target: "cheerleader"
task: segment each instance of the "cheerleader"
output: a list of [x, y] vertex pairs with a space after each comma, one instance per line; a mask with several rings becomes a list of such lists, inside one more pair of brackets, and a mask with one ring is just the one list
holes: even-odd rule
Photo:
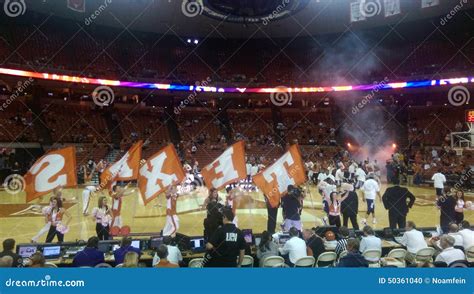
[[218, 194], [218, 192], [215, 188], [211, 188], [210, 190], [209, 188], [209, 193], [207, 198], [205, 200], [202, 206], [203, 209], [207, 209], [208, 205], [209, 204], [213, 202], [221, 203], [221, 199]]
[[122, 227], [121, 209], [122, 207], [122, 198], [126, 196], [130, 195], [135, 191], [133, 190], [127, 193], [125, 193], [126, 189], [129, 187], [130, 183], [125, 186], [126, 187], [121, 188], [116, 185], [117, 184], [113, 185], [112, 189], [109, 193], [113, 200], [112, 205], [112, 217], [111, 226], [114, 227], [116, 226], [120, 228]]
[[225, 203], [225, 206], [230, 208], [232, 211], [234, 215], [234, 219], [232, 222], [237, 228], [238, 226], [238, 219], [236, 214], [237, 202], [236, 204], [237, 189], [235, 189], [229, 188]]
[[176, 233], [179, 228], [179, 219], [176, 212], [176, 205], [178, 196], [177, 189], [175, 185], [170, 185], [166, 193], [167, 208], [166, 211], [166, 222], [162, 232], [162, 236], [168, 236], [175, 237]]
[[62, 197], [62, 191], [63, 187], [59, 185], [59, 187], [54, 188], [52, 192], [53, 196], [51, 196], [49, 200], [49, 204], [46, 206], [42, 207], [41, 212], [41, 213], [45, 218], [45, 224], [35, 236], [31, 238], [31, 243], [37, 243], [40, 237], [49, 232], [51, 226], [51, 222], [48, 218], [49, 213], [50, 214], [52, 207], [52, 200], [55, 199], [65, 200]]
[[464, 216], [465, 202], [464, 195], [463, 191], [459, 190], [458, 189], [455, 193], [456, 197], [455, 216], [455, 221], [458, 225], [464, 220]]
[[340, 210], [341, 204], [348, 196], [348, 194], [341, 198], [340, 193], [336, 192], [331, 192], [329, 196], [330, 197], [325, 196], [325, 199], [328, 205], [328, 209], [329, 225], [336, 225], [334, 226], [339, 227], [341, 226], [340, 215]]
[[109, 232], [110, 224], [112, 219], [111, 212], [107, 204], [107, 199], [104, 195], [98, 199], [98, 206], [92, 210], [92, 215], [96, 224], [96, 229], [97, 237], [101, 240], [109, 240]]
[[92, 182], [92, 178], [94, 173], [94, 168], [88, 175], [87, 171], [87, 167], [83, 165], [84, 181], [85, 187], [82, 193], [83, 205], [83, 215], [86, 216], [88, 215], [88, 211], [90, 200], [91, 193], [95, 192], [97, 190], [96, 189]]
[[[58, 198], [53, 198], [51, 204], [51, 210], [48, 212], [47, 217], [48, 220], [51, 224], [46, 239], [45, 243], [51, 243], [56, 235], [57, 236], [58, 242], [61, 243], [64, 241], [64, 235], [68, 230], [68, 225], [72, 218], [70, 214], [63, 207], [62, 200]], [[63, 216], [67, 216], [68, 219], [67, 222], [63, 223]]]

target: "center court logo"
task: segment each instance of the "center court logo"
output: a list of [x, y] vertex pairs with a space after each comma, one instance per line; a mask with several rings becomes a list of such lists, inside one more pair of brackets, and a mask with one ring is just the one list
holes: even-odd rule
[[16, 17], [22, 15], [26, 12], [26, 5], [24, 0], [5, 0], [4, 5], [4, 11], [7, 16], [12, 17]]
[[450, 89], [448, 93], [448, 100], [451, 105], [456, 106], [461, 106], [465, 104], [468, 104], [470, 100], [470, 93], [468, 89], [464, 86], [458, 85], [460, 86], [455, 86]]

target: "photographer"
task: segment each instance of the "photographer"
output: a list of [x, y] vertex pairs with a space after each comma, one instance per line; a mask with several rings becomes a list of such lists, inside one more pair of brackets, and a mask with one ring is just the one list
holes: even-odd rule
[[289, 185], [287, 189], [288, 191], [287, 195], [282, 198], [283, 218], [284, 218], [283, 227], [284, 232], [288, 232], [290, 228], [294, 227], [300, 231], [301, 231], [302, 227], [301, 219], [302, 199], [302, 193], [300, 189], [293, 185]]

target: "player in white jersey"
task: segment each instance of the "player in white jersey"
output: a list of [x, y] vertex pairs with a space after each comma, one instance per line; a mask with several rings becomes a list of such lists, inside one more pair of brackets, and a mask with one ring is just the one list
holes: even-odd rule
[[366, 217], [367, 218], [362, 221], [365, 225], [367, 220], [371, 213], [372, 215], [373, 220], [372, 221], [374, 225], [376, 223], [375, 212], [375, 199], [377, 195], [381, 201], [380, 188], [380, 186], [376, 180], [374, 179], [374, 175], [373, 173], [369, 173], [368, 178], [364, 183], [362, 187], [362, 189], [364, 193], [364, 198], [362, 198], [366, 201], [367, 205], [367, 208]]

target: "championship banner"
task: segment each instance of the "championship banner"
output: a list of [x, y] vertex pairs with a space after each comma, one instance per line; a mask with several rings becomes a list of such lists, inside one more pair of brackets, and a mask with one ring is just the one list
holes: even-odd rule
[[287, 152], [274, 163], [263, 171], [253, 177], [253, 181], [263, 192], [268, 199], [270, 204], [274, 208], [278, 206], [280, 199], [287, 191], [288, 185], [299, 185], [306, 182], [306, 176], [304, 167], [298, 145], [295, 144], [290, 147]]
[[123, 181], [136, 180], [138, 177], [143, 142], [144, 141], [140, 140], [131, 147], [124, 155], [120, 160], [116, 162], [111, 165], [101, 174], [100, 178], [101, 180], [100, 189], [106, 188], [110, 189], [113, 182], [118, 181]]
[[37, 160], [25, 175], [24, 177], [25, 183], [26, 201], [28, 202], [50, 192], [54, 189], [61, 186], [66, 187], [73, 187], [77, 185], [75, 147], [71, 146], [49, 152]]
[[211, 163], [202, 169], [201, 173], [204, 179], [206, 185], [209, 189], [212, 188], [219, 190], [229, 184], [246, 178], [245, 151], [245, 146], [243, 141], [239, 141], [227, 149], [216, 159]]
[[171, 185], [179, 183], [185, 179], [185, 173], [173, 144], [170, 144], [156, 153], [145, 162], [141, 167], [139, 171], [138, 181], [138, 185], [143, 201], [145, 205], [157, 197], [161, 193], [163, 192]]

